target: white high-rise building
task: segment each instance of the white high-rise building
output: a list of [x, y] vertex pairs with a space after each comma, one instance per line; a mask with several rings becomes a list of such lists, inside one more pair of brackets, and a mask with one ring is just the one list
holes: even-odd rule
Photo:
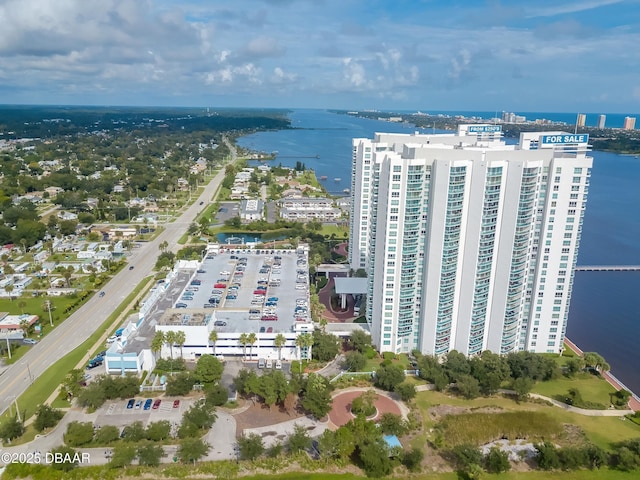
[[592, 162], [588, 152], [588, 135], [559, 132], [522, 133], [518, 145], [508, 145], [502, 140], [500, 125], [460, 125], [457, 134], [434, 135], [377, 133], [373, 139], [353, 139], [350, 267], [368, 272], [367, 317], [375, 344], [380, 351], [408, 352], [415, 348], [427, 354], [443, 354], [454, 349], [471, 356], [487, 349], [500, 354], [524, 349], [536, 352], [559, 352], [563, 345]]

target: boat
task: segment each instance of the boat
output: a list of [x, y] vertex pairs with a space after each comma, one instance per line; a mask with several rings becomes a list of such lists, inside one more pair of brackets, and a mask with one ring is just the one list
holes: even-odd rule
[[341, 180], [341, 178], [337, 177], [335, 178], [334, 179], [335, 182], [340, 182]]
[[350, 189], [346, 188], [343, 190], [343, 193], [348, 194], [350, 193]]
[[326, 176], [322, 176], [321, 175], [320, 180], [324, 181], [327, 180], [328, 177]]

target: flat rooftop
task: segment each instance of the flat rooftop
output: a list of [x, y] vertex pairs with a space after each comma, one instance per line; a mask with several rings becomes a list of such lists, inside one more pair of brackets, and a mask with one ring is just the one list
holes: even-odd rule
[[213, 318], [216, 331], [223, 332], [259, 333], [263, 326], [265, 333], [270, 327], [272, 332], [292, 332], [295, 323], [310, 322], [308, 256], [306, 251], [286, 250], [266, 250], [247, 248], [243, 245], [212, 247], [197, 269], [185, 269], [166, 294], [170, 299], [172, 308], [158, 321], [158, 325], [174, 326], [187, 325], [206, 325]]

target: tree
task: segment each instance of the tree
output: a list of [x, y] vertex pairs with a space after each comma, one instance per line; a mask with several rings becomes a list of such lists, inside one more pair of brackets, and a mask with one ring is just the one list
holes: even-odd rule
[[211, 447], [208, 443], [198, 438], [185, 438], [180, 441], [176, 456], [184, 463], [194, 463], [206, 455]]
[[288, 441], [288, 447], [289, 451], [295, 453], [300, 451], [307, 450], [311, 445], [311, 439], [308, 434], [307, 430], [304, 426], [299, 424], [294, 424], [294, 432], [289, 436]]
[[471, 371], [471, 367], [469, 361], [465, 355], [455, 350], [451, 350], [447, 355], [444, 368], [451, 382], [456, 382], [460, 375], [468, 375]]
[[209, 333], [208, 341], [212, 344], [212, 350], [214, 357], [215, 355], [215, 350], [218, 337], [217, 331], [213, 330]]
[[74, 447], [82, 446], [89, 443], [93, 440], [94, 430], [92, 422], [79, 422], [75, 421], [69, 423], [65, 434], [64, 435], [64, 442], [68, 445]]
[[509, 455], [505, 452], [496, 447], [492, 447], [488, 453], [485, 457], [484, 461], [485, 469], [490, 473], [494, 473], [499, 474], [510, 470], [511, 466], [509, 460]]
[[130, 465], [136, 457], [136, 448], [134, 445], [126, 444], [118, 444], [114, 446], [111, 459], [109, 463], [110, 468], [121, 468], [125, 466]]
[[47, 428], [51, 428], [55, 426], [62, 418], [64, 414], [61, 410], [55, 409], [45, 404], [41, 404], [38, 408], [36, 412], [36, 418], [34, 422], [34, 427], [38, 432], [42, 432]]
[[314, 337], [308, 333], [304, 333], [297, 336], [295, 342], [296, 345], [299, 349], [299, 357], [302, 361], [302, 353], [305, 348], [306, 350], [306, 358], [311, 360], [311, 349], [314, 344]]
[[363, 354], [356, 350], [357, 351], [351, 351], [346, 353], [344, 362], [343, 363], [343, 368], [355, 372], [360, 372], [366, 366], [367, 358]]
[[353, 348], [359, 352], [363, 353], [365, 349], [371, 345], [371, 336], [363, 330], [354, 330], [350, 336], [350, 343]]
[[354, 399], [351, 404], [351, 412], [356, 415], [362, 415], [366, 417], [370, 417], [376, 413], [375, 401], [377, 400], [378, 396], [375, 390], [372, 389], [365, 392], [359, 396]]
[[190, 373], [186, 372], [182, 372], [177, 375], [172, 376], [169, 380], [167, 385], [166, 390], [167, 395], [172, 396], [180, 396], [188, 394], [192, 389], [195, 382], [195, 378]]
[[244, 333], [241, 333], [238, 340], [243, 347], [243, 357], [246, 361], [246, 347], [249, 342], [248, 339], [248, 334]]
[[20, 437], [24, 433], [25, 429], [23, 422], [17, 418], [17, 415], [12, 418], [7, 419], [0, 424], [0, 438], [7, 442], [11, 441], [16, 438]]
[[325, 333], [320, 330], [315, 330], [313, 334], [313, 358], [317, 358], [319, 360], [324, 362], [332, 360], [339, 352], [339, 339], [334, 335]]
[[247, 339], [248, 344], [249, 343], [250, 348], [250, 352], [249, 356], [251, 360], [252, 358], [252, 352], [253, 346], [257, 341], [257, 337], [256, 333], [252, 332], [248, 334]]
[[238, 439], [238, 445], [241, 459], [248, 460], [253, 460], [260, 456], [264, 451], [264, 445], [261, 437], [254, 433], [252, 433], [246, 436], [244, 435]]
[[106, 445], [116, 441], [119, 439], [120, 432], [119, 428], [113, 425], [104, 425], [96, 431], [95, 436], [95, 443], [102, 445]]
[[185, 332], [180, 330], [175, 332], [175, 342], [180, 348], [180, 354], [181, 358], [185, 358], [183, 356], [183, 347], [186, 341], [186, 336]]
[[395, 365], [382, 365], [376, 370], [375, 377], [375, 385], [387, 391], [393, 391], [395, 387], [405, 380], [405, 376], [403, 367], [399, 365]]
[[528, 397], [529, 393], [533, 387], [533, 381], [529, 378], [525, 377], [521, 377], [513, 380], [511, 385], [511, 389], [515, 392], [517, 399], [520, 401], [524, 400]]
[[390, 458], [386, 445], [382, 439], [376, 439], [376, 441], [367, 442], [359, 446], [359, 457], [364, 470], [369, 477], [384, 477], [389, 475], [393, 471], [394, 464]]
[[151, 342], [151, 346], [150, 347], [157, 361], [158, 358], [158, 354], [161, 352], [162, 348], [166, 342], [166, 340], [164, 332], [160, 330], [157, 330]]
[[165, 333], [164, 337], [166, 342], [170, 348], [171, 356], [172, 361], [173, 359], [173, 346], [176, 342], [176, 338], [177, 332], [175, 331], [170, 330]]
[[606, 371], [610, 370], [610, 366], [602, 356], [595, 352], [585, 352], [583, 356], [584, 361], [587, 366], [595, 370], [600, 371]]
[[407, 402], [413, 399], [417, 394], [416, 390], [415, 385], [411, 383], [404, 382], [397, 385], [394, 390], [398, 394], [402, 401]]
[[205, 354], [198, 359], [194, 373], [195, 378], [200, 382], [204, 384], [210, 384], [218, 382], [221, 378], [225, 366], [215, 357], [211, 355]]
[[158, 442], [170, 438], [171, 426], [170, 422], [167, 420], [162, 420], [160, 421], [152, 422], [148, 424], [145, 432], [145, 436], [148, 440]]
[[60, 461], [56, 461], [52, 462], [51, 467], [56, 470], [60, 470], [66, 472], [70, 471], [78, 466], [78, 461], [76, 455], [76, 450], [70, 447], [65, 445], [61, 445], [53, 448], [50, 452], [51, 455], [60, 459]]
[[122, 437], [124, 441], [129, 442], [138, 442], [146, 438], [146, 432], [143, 423], [140, 421], [136, 421], [125, 426], [122, 433]]
[[404, 452], [402, 458], [401, 462], [409, 471], [414, 472], [419, 472], [421, 469], [421, 464], [424, 457], [424, 453], [421, 449], [417, 448], [413, 448], [410, 450]]
[[391, 413], [383, 413], [378, 424], [380, 428], [383, 433], [392, 435], [401, 436], [405, 434], [407, 430], [407, 426], [401, 416]]
[[456, 389], [459, 393], [461, 395], [467, 399], [472, 399], [477, 398], [480, 394], [480, 386], [478, 380], [470, 375], [463, 374], [458, 376], [456, 383]]
[[311, 374], [307, 378], [305, 390], [301, 405], [318, 419], [322, 418], [328, 414], [332, 406], [331, 387], [327, 379], [319, 375]]
[[537, 450], [536, 457], [537, 462], [539, 467], [544, 470], [552, 470], [560, 468], [560, 461], [556, 447], [551, 443], [546, 441], [540, 444], [534, 444], [534, 448]]
[[145, 441], [138, 445], [137, 452], [139, 463], [140, 465], [153, 466], [158, 466], [162, 457], [165, 456], [162, 446], [153, 444], [153, 443]]
[[567, 360], [565, 364], [565, 374], [570, 378], [574, 376], [581, 371], [582, 371], [585, 366], [584, 361], [582, 357], [574, 357]]
[[281, 351], [284, 346], [286, 343], [286, 338], [283, 334], [279, 333], [280, 334], [277, 334], [274, 340], [274, 344], [278, 350], [278, 357], [280, 361], [281, 359]]
[[196, 402], [184, 413], [181, 425], [178, 432], [178, 436], [181, 438], [185, 438], [191, 436], [198, 436], [202, 435], [202, 431], [211, 428], [217, 417], [213, 408], [206, 404], [205, 400], [200, 400]]
[[208, 405], [215, 406], [221, 406], [227, 403], [229, 394], [226, 388], [223, 385], [217, 384], [210, 387], [206, 389], [206, 401]]
[[456, 465], [459, 470], [467, 472], [474, 465], [478, 466], [482, 464], [483, 457], [481, 452], [474, 445], [468, 444], [462, 444], [454, 447], [452, 451], [453, 456]]

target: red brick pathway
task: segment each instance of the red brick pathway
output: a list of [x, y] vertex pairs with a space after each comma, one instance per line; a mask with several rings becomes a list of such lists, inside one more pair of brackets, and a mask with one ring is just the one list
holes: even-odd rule
[[[356, 398], [364, 393], [360, 391], [353, 391], [339, 394], [333, 398], [333, 407], [329, 415], [330, 422], [337, 427], [344, 425], [354, 418], [350, 411], [352, 401]], [[391, 413], [401, 415], [401, 411], [396, 402], [389, 398], [379, 394], [375, 402], [377, 410], [377, 414], [374, 420], [377, 420], [384, 413]]]
[[353, 312], [353, 306], [354, 302], [351, 296], [347, 295], [347, 312], [336, 312], [332, 310], [331, 301], [331, 296], [335, 285], [334, 278], [335, 274], [328, 273], [330, 279], [326, 286], [319, 292], [319, 300], [326, 308], [322, 316], [330, 323], [343, 323], [352, 321], [354, 319]]

